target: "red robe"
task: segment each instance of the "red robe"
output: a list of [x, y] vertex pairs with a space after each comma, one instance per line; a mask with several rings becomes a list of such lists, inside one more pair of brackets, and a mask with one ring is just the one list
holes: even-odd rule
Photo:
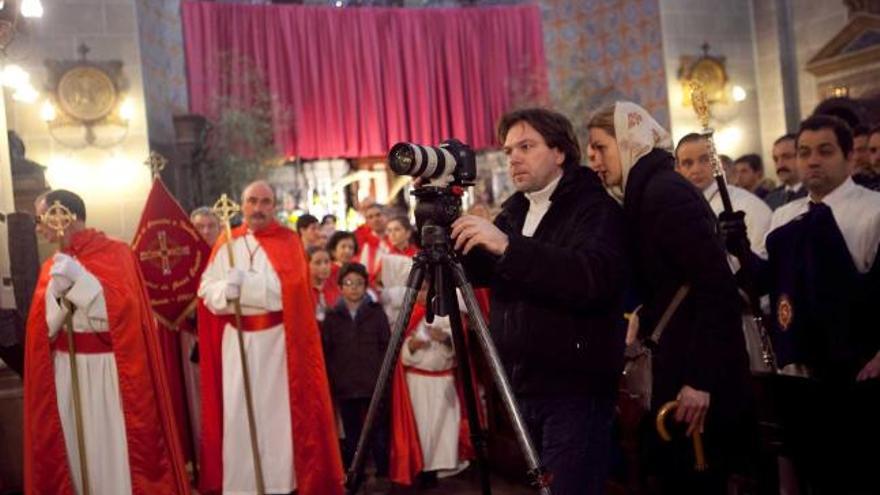
[[[276, 223], [253, 233], [281, 280], [284, 328], [287, 347], [287, 363], [290, 407], [297, 489], [298, 495], [334, 495], [343, 493], [343, 474], [333, 411], [318, 327], [314, 315], [308, 269], [302, 247], [294, 232]], [[200, 493], [220, 493], [223, 484], [222, 445], [223, 437], [222, 374], [221, 343], [225, 321], [213, 315], [202, 303], [198, 317], [202, 387], [202, 431]], [[245, 235], [248, 229], [245, 224], [231, 231], [233, 239]], [[212, 256], [225, 245], [226, 238], [225, 234], [216, 242]], [[250, 462], [250, 452], [242, 452], [244, 462]]]
[[[124, 418], [133, 494], [186, 494], [190, 492], [170, 400], [156, 328], [141, 275], [132, 251], [126, 243], [110, 238], [92, 228], [73, 234], [70, 246], [63, 251], [76, 258], [102, 285], [119, 379], [119, 388]], [[74, 494], [58, 407], [54, 365], [48, 337], [45, 309], [45, 294], [52, 262], [51, 257], [43, 265], [28, 319], [26, 342], [24, 393], [24, 472], [25, 492], [29, 494]]]
[[[403, 485], [411, 485], [416, 475], [423, 470], [424, 460], [419, 441], [418, 433], [403, 364], [399, 358], [393, 374], [391, 393], [391, 435], [389, 475], [393, 482]], [[470, 431], [465, 402], [463, 395], [464, 391], [456, 375], [456, 385], [460, 407], [461, 416], [459, 434], [459, 460], [473, 459], [474, 451], [470, 436]], [[406, 333], [407, 338], [414, 333], [426, 314], [426, 307], [422, 304], [415, 304]], [[472, 383], [477, 384], [475, 371], [472, 364]], [[482, 423], [483, 415], [480, 406], [479, 414]]]

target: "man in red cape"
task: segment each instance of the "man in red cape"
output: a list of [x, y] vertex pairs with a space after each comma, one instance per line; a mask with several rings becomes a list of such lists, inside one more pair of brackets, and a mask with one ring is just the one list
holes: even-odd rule
[[334, 417], [319, 334], [311, 299], [308, 271], [302, 246], [295, 233], [274, 221], [275, 198], [271, 186], [260, 180], [247, 186], [242, 194], [244, 224], [233, 230], [231, 244], [234, 254], [235, 268], [229, 262], [225, 235], [218, 239], [198, 292], [203, 301], [198, 320], [202, 377], [202, 400], [201, 493], [232, 491], [238, 493], [255, 493], [254, 469], [244, 403], [244, 395], [231, 301], [238, 298], [243, 309], [242, 327], [250, 374], [258, 442], [266, 491], [272, 493], [297, 491], [298, 495], [334, 495], [343, 493], [343, 476]]
[[[424, 470], [426, 460], [420, 444], [418, 428], [406, 376], [408, 372], [420, 373], [419, 370], [411, 369], [404, 366], [403, 359], [399, 359], [392, 378], [392, 416], [391, 431], [392, 431], [389, 473], [390, 479], [395, 483], [403, 485], [412, 485], [418, 474]], [[463, 395], [464, 389], [456, 376], [455, 383], [460, 413], [458, 437], [458, 459], [462, 461], [472, 459], [475, 453], [470, 437], [470, 429]], [[414, 306], [406, 334], [407, 340], [415, 335], [426, 314], [426, 310], [423, 301], [425, 290], [419, 294], [420, 302]], [[430, 374], [437, 376], [441, 376], [447, 373], [455, 373], [455, 367], [445, 372], [435, 372]], [[471, 370], [472, 382], [476, 384], [476, 374], [472, 364]], [[481, 405], [477, 411], [482, 423], [484, 418]], [[407, 345], [406, 339], [403, 345]]]
[[[60, 299], [67, 299], [75, 306], [73, 317], [85, 447], [91, 493], [189, 494], [179, 440], [175, 425], [155, 325], [135, 257], [127, 244], [85, 227], [85, 207], [82, 199], [69, 191], [55, 190], [38, 200], [37, 212], [42, 215], [56, 200], [76, 214], [76, 219], [63, 234], [63, 251], [44, 263], [31, 308], [27, 326], [24, 392], [24, 472], [26, 494], [81, 494], [80, 460], [76, 440], [66, 330], [61, 328], [66, 313]], [[50, 242], [58, 242], [56, 233], [38, 224], [38, 232]]]

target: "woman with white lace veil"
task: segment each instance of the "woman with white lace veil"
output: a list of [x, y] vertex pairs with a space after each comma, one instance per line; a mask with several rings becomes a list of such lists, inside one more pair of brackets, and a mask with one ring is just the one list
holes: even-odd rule
[[[645, 110], [632, 102], [617, 102], [597, 111], [589, 121], [589, 161], [610, 192], [624, 206], [631, 265], [636, 290], [642, 302], [637, 325], [631, 328], [643, 340], [651, 335], [665, 312], [672, 314], [654, 351], [651, 414], [645, 418], [653, 422], [658, 408], [668, 401], [679, 401], [675, 417], [689, 436], [696, 431], [703, 432], [709, 468], [706, 473], [696, 474], [690, 438], [678, 434], [669, 444], [662, 443], [653, 428], [645, 428], [648, 448], [647, 470], [659, 478], [663, 493], [726, 493], [727, 476], [741, 469], [755, 440], [748, 360], [741, 327], [740, 304], [736, 284], [716, 229], [716, 219], [701, 193], [675, 171], [669, 133]], [[670, 304], [679, 292], [685, 295], [677, 307]]]

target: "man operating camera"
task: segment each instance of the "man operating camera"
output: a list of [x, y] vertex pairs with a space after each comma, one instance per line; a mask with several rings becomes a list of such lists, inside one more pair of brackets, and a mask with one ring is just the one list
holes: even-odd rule
[[517, 192], [507, 201], [493, 223], [478, 216], [464, 215], [453, 223], [452, 235], [457, 250], [462, 250], [468, 275], [474, 285], [491, 287], [490, 329], [530, 434], [552, 479], [551, 489], [554, 494], [604, 494], [610, 454], [612, 413], [624, 348], [622, 312], [624, 237], [622, 212], [594, 172], [580, 165], [581, 152], [570, 122], [560, 114], [544, 109], [523, 109], [503, 115], [498, 126], [498, 137], [508, 158], [509, 172]]

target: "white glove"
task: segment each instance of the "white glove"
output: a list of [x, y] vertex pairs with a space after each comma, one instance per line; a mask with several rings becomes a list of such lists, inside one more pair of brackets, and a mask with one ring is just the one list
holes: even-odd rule
[[237, 299], [240, 297], [241, 291], [241, 286], [243, 285], [246, 275], [245, 271], [238, 268], [230, 268], [227, 273], [225, 293], [228, 300]]
[[56, 253], [53, 258], [53, 264], [50, 270], [51, 281], [49, 287], [52, 292], [54, 297], [61, 298], [83, 275], [85, 271], [81, 264], [76, 260], [70, 256], [62, 253]]

